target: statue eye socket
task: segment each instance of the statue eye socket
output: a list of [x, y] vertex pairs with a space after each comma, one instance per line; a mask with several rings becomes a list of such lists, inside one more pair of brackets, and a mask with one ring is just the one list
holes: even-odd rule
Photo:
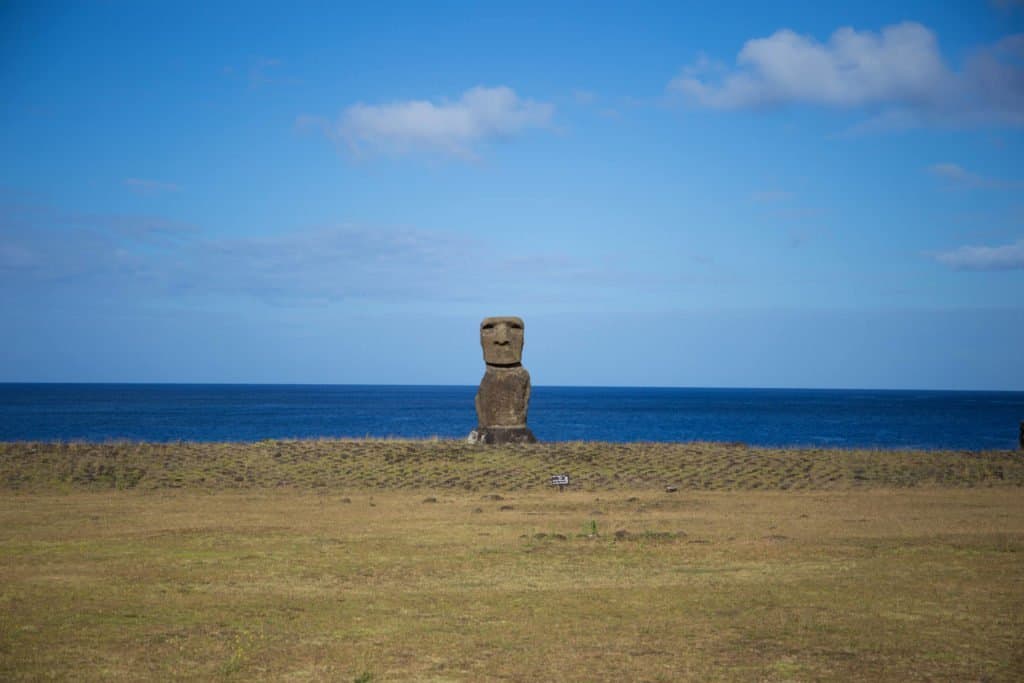
[[485, 331], [491, 331], [495, 328], [493, 324], [487, 324], [481, 328]]
[[522, 330], [523, 328], [522, 326], [514, 323], [509, 325], [511, 329], [519, 330]]

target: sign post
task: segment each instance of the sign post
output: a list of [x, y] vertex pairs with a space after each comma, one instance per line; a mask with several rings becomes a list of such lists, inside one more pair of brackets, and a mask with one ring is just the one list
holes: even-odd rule
[[570, 482], [570, 478], [568, 474], [561, 474], [550, 477], [550, 485], [559, 487], [559, 492], [563, 492]]

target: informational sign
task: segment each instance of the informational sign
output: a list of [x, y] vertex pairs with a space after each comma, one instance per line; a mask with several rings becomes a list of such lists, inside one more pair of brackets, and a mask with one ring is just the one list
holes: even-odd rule
[[564, 488], [570, 484], [570, 478], [568, 474], [561, 474], [550, 477], [550, 484], [553, 486], [558, 486], [560, 491], [564, 490]]

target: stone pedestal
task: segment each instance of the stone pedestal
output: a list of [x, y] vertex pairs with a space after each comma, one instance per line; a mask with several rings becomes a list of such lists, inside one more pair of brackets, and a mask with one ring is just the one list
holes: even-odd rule
[[467, 441], [474, 444], [486, 444], [490, 445], [497, 444], [520, 443], [536, 443], [537, 439], [528, 427], [509, 428], [497, 427], [479, 428], [470, 432]]

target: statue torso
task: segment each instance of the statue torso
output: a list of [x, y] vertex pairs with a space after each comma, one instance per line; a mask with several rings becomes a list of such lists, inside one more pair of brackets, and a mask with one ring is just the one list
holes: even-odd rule
[[477, 393], [476, 400], [479, 427], [521, 427], [526, 425], [530, 386], [530, 375], [523, 367], [504, 368], [488, 366]]

